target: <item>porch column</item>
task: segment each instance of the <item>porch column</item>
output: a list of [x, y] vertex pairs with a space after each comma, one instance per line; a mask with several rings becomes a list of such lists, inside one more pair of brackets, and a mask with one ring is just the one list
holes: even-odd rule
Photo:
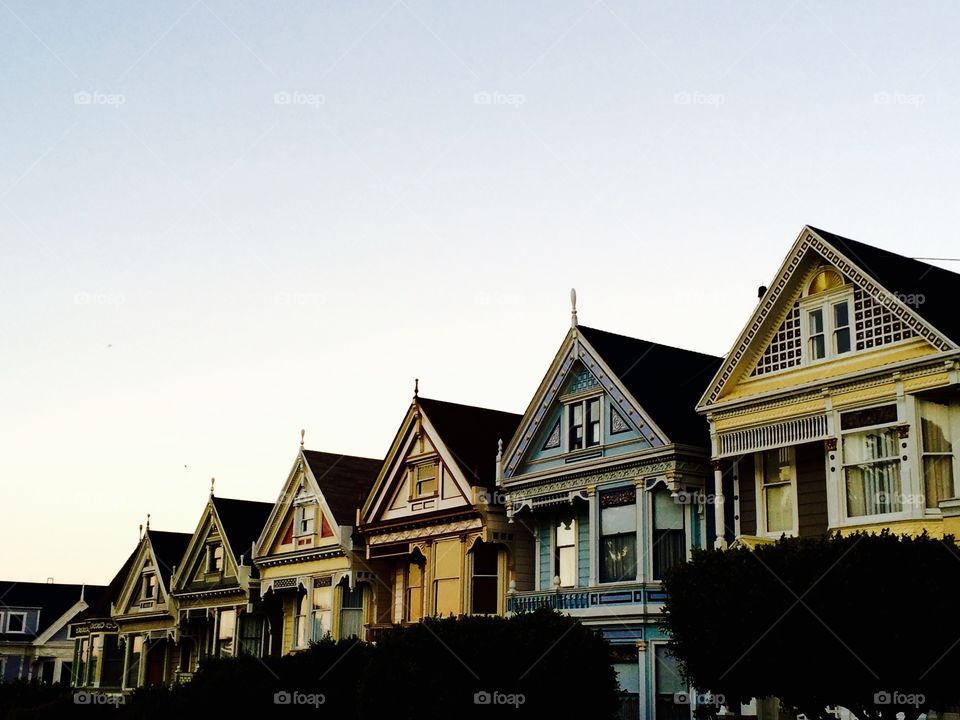
[[[588, 534], [590, 546], [589, 553], [589, 573], [588, 584], [595, 587], [598, 583], [599, 566], [598, 568], [599, 525], [600, 520], [596, 489], [595, 486], [587, 486], [588, 502]], [[579, 586], [579, 577], [576, 582]]]
[[652, 708], [647, 708], [649, 674], [648, 667], [648, 644], [646, 640], [636, 640], [639, 673], [638, 694], [638, 707], [640, 717], [648, 718], [653, 716]]
[[711, 464], [714, 471], [714, 514], [716, 538], [714, 545], [715, 549], [724, 549], [728, 546], [725, 537], [725, 500], [723, 492], [722, 479], [722, 460], [713, 460]]

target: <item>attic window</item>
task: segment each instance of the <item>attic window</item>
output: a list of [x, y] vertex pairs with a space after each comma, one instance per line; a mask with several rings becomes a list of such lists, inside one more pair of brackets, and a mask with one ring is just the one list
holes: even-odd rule
[[143, 575], [142, 582], [142, 599], [146, 600], [155, 599], [156, 597], [157, 583], [156, 575], [152, 572]]
[[573, 451], [600, 445], [601, 421], [601, 400], [599, 396], [581, 401], [574, 402], [567, 405], [568, 429], [568, 451]]
[[437, 492], [437, 463], [424, 463], [414, 467], [413, 472], [413, 494], [414, 498], [420, 498], [435, 495]]
[[7, 623], [6, 632], [11, 633], [26, 633], [26, 612], [11, 611], [7, 611]]
[[223, 548], [221, 544], [212, 544], [207, 547], [206, 570], [207, 573], [218, 573], [223, 571]]

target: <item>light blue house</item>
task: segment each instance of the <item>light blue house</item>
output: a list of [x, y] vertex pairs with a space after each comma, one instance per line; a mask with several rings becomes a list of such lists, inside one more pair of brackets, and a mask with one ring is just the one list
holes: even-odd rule
[[500, 457], [499, 479], [510, 519], [531, 529], [536, 543], [532, 568], [514, 567], [516, 578], [534, 577], [534, 591], [519, 591], [513, 582], [508, 593], [508, 611], [518, 612], [545, 605], [573, 615], [602, 632], [615, 648], [616, 667], [623, 696], [623, 717], [654, 719], [690, 717], [691, 707], [683, 703], [685, 690], [659, 624], [664, 596], [661, 580], [668, 568], [687, 559], [692, 548], [706, 547], [713, 534], [713, 514], [706, 511], [703, 491], [710, 473], [708, 423], [694, 411], [697, 401], [722, 359], [577, 325], [575, 303], [571, 327], [526, 411], [518, 431]]

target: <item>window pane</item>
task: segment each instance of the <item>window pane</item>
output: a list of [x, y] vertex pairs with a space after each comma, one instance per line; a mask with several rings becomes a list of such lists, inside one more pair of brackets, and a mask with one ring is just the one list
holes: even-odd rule
[[810, 342], [810, 351], [813, 359], [821, 359], [825, 357], [825, 341], [823, 335], [818, 335], [820, 336], [811, 337]]
[[574, 522], [572, 518], [559, 519], [556, 530], [556, 546], [569, 546], [575, 544], [575, 537]]
[[766, 523], [768, 532], [785, 532], [793, 529], [793, 488], [789, 483], [765, 488]]
[[849, 325], [848, 312], [848, 304], [845, 302], [833, 305], [834, 313], [834, 327], [837, 328], [847, 327]]
[[843, 459], [845, 464], [849, 465], [861, 463], [868, 463], [880, 459], [893, 459], [898, 457], [898, 439], [897, 432], [893, 429], [884, 429], [868, 432], [847, 434], [843, 436]]
[[847, 496], [848, 516], [853, 517], [858, 516], [898, 512], [902, 510], [900, 483], [900, 464], [898, 460], [848, 467], [844, 469], [847, 487]]
[[653, 570], [653, 576], [655, 580], [662, 580], [665, 573], [671, 568], [686, 560], [686, 539], [684, 530], [654, 530], [652, 534], [652, 546], [651, 550]]
[[576, 585], [576, 560], [575, 547], [571, 546], [557, 548], [557, 563], [556, 574], [560, 579], [560, 585], [564, 587], [572, 587]]
[[654, 492], [653, 501], [653, 525], [655, 529], [678, 529], [682, 530], [684, 528], [683, 505], [676, 502], [669, 492], [661, 488]]
[[481, 575], [497, 575], [498, 571], [498, 547], [492, 544], [478, 541], [474, 546], [471, 552], [473, 561], [473, 572], [474, 576]]
[[940, 500], [954, 496], [953, 465], [953, 455], [930, 455], [923, 458], [923, 467], [925, 487], [926, 508], [938, 508]]
[[823, 333], [823, 314], [821, 309], [810, 311], [809, 316], [809, 334], [812, 335]]
[[600, 399], [596, 398], [587, 402], [587, 446], [591, 446], [599, 444], [600, 438]]
[[459, 605], [458, 588], [458, 581], [454, 579], [448, 580], [437, 580], [435, 583], [435, 614], [441, 616], [446, 616], [450, 614], [458, 615], [460, 611]]
[[851, 347], [850, 340], [850, 331], [848, 327], [835, 332], [835, 336], [836, 354], [842, 354], [850, 351]]
[[763, 454], [763, 478], [764, 484], [781, 483], [792, 482], [792, 447], [783, 448], [765, 451]]
[[446, 540], [435, 543], [434, 548], [434, 559], [435, 577], [439, 579], [452, 578], [459, 578], [461, 561], [460, 552], [461, 545], [458, 539]]
[[655, 686], [657, 694], [671, 694], [687, 691], [687, 686], [680, 671], [679, 662], [666, 646], [660, 645], [655, 645]]
[[952, 449], [949, 418], [950, 407], [942, 403], [930, 401], [921, 401], [921, 424], [922, 448], [924, 452], [951, 453]]
[[629, 504], [615, 507], [601, 508], [601, 533], [604, 535], [627, 532], [636, 532], [637, 526], [637, 513], [635, 504]]
[[496, 577], [475, 577], [473, 580], [471, 609], [473, 613], [480, 614], [496, 614], [498, 609], [497, 604], [498, 583]]
[[610, 582], [635, 581], [637, 576], [636, 533], [624, 533], [619, 535], [606, 536], [601, 539], [601, 553], [600, 582]]
[[583, 405], [577, 402], [576, 404], [569, 406], [568, 414], [569, 420], [569, 451], [583, 448]]

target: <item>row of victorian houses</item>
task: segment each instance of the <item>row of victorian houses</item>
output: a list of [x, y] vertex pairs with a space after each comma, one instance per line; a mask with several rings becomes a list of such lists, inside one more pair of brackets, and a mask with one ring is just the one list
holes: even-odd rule
[[[160, 532], [149, 527], [109, 586], [75, 620], [74, 686], [115, 690], [188, 679], [205, 658], [243, 653], [261, 656], [295, 652], [326, 635], [376, 640], [388, 629], [437, 615], [504, 614], [548, 606], [577, 617], [603, 634], [613, 647], [626, 716], [663, 719], [688, 715], [673, 697], [685, 688], [660, 625], [664, 573], [698, 548], [755, 545], [780, 537], [862, 529], [943, 534], [960, 526], [957, 487], [960, 425], [960, 318], [953, 301], [960, 293], [960, 274], [805, 226], [725, 359], [578, 325], [574, 300], [571, 325], [522, 415], [414, 396], [383, 460], [299, 448], [272, 504], [217, 497], [213, 490], [193, 533]], [[741, 712], [765, 716], [766, 709], [755, 705]]]

